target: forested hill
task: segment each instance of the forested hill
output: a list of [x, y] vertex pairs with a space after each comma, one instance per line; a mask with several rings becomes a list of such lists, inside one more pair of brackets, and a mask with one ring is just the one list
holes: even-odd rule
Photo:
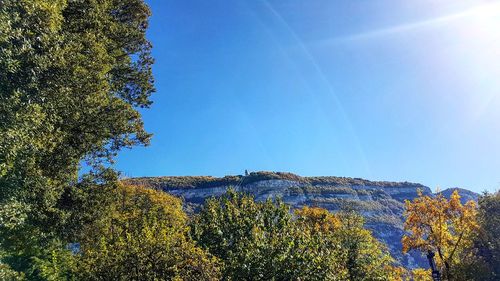
[[[200, 176], [182, 176], [129, 178], [124, 181], [131, 184], [164, 191], [183, 198], [184, 198], [187, 211], [195, 211], [206, 198], [223, 194], [230, 187], [252, 194], [258, 200], [280, 197], [295, 209], [304, 206], [318, 206], [334, 212], [343, 209], [355, 210], [365, 217], [367, 227], [373, 231], [376, 237], [385, 242], [393, 255], [406, 267], [426, 266], [426, 261], [415, 252], [404, 256], [401, 252], [401, 238], [403, 234], [403, 222], [404, 200], [411, 200], [417, 196], [419, 190], [426, 195], [432, 195], [431, 188], [418, 183], [402, 182], [372, 181], [356, 178], [324, 176], [320, 177], [302, 177], [291, 173], [275, 172], [253, 172], [245, 176], [240, 175], [220, 177]], [[478, 194], [464, 189], [459, 189], [459, 192], [465, 194], [464, 199], [477, 199]], [[441, 191], [446, 197], [451, 194], [452, 189]]]

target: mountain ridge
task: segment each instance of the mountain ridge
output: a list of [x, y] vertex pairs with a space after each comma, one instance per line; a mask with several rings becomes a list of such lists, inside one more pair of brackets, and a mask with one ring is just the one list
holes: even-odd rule
[[256, 181], [276, 179], [297, 181], [303, 183], [309, 183], [313, 185], [328, 184], [366, 185], [390, 187], [409, 186], [414, 186], [430, 190], [430, 188], [422, 184], [404, 181], [405, 182], [387, 181], [373, 181], [361, 178], [330, 176], [301, 176], [287, 172], [279, 172], [260, 171], [256, 172], [252, 172], [247, 175], [227, 175], [223, 177], [205, 176], [168, 176], [136, 177], [124, 179], [129, 181], [135, 184], [140, 183], [140, 181], [146, 181], [148, 186], [152, 188], [151, 184], [155, 181], [162, 184], [164, 188], [202, 188], [208, 185], [219, 186], [217, 185], [238, 184], [243, 180], [246, 183], [251, 183]]

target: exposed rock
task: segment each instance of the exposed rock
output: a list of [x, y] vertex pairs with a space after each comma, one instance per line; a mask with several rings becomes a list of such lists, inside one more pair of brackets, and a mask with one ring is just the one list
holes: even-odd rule
[[476, 193], [468, 190], [467, 189], [457, 188], [448, 188], [438, 193], [439, 195], [439, 193], [443, 194], [443, 196], [449, 199], [452, 193], [456, 190], [458, 191], [460, 196], [461, 196], [461, 202], [464, 203], [470, 200], [472, 200], [477, 201], [479, 197], [479, 194]]

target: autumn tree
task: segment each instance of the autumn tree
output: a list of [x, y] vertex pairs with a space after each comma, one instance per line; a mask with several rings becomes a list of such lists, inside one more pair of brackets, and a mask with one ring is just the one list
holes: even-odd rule
[[393, 266], [393, 260], [385, 246], [373, 237], [372, 233], [364, 227], [364, 220], [358, 214], [350, 212], [331, 213], [327, 210], [315, 207], [305, 207], [295, 211], [298, 237], [301, 242], [297, 243], [300, 250], [294, 250], [295, 254], [307, 255], [315, 263], [309, 263], [312, 269], [300, 270], [309, 274], [302, 276], [301, 280], [398, 280], [405, 272], [401, 269]]
[[140, 187], [120, 185], [114, 192], [113, 201], [111, 205], [111, 215], [104, 219], [86, 227], [85, 234], [79, 244], [76, 276], [83, 280], [218, 280], [220, 272], [217, 259], [196, 246], [188, 235], [187, 215], [183, 212], [181, 200], [163, 192], [151, 190]]
[[288, 268], [298, 280], [346, 280], [348, 276], [348, 270], [344, 262], [347, 256], [346, 253], [342, 247], [341, 242], [337, 234], [342, 226], [340, 219], [335, 215], [322, 208], [312, 207], [304, 207], [295, 211], [295, 223], [292, 252], [294, 257], [290, 259]]
[[419, 250], [426, 254], [429, 250], [436, 253], [436, 262], [441, 271], [444, 278], [448, 280], [462, 280], [457, 276], [454, 273], [463, 259], [472, 254], [470, 250], [473, 242], [473, 238], [478, 229], [477, 216], [477, 207], [475, 201], [470, 201], [463, 205], [460, 201], [460, 197], [457, 190], [455, 190], [448, 201], [444, 196], [440, 195], [433, 197], [424, 195], [419, 192], [419, 196], [412, 201], [405, 201], [406, 209], [405, 214], [406, 218], [404, 229], [408, 232], [402, 237], [403, 251], [405, 253], [412, 249]]

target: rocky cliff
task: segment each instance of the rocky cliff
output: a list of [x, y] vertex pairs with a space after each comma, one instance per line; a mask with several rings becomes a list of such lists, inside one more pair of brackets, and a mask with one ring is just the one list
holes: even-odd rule
[[[403, 234], [403, 224], [404, 200], [411, 200], [417, 196], [419, 189], [423, 194], [432, 195], [430, 188], [420, 184], [405, 182], [391, 182], [371, 181], [357, 178], [335, 177], [301, 177], [290, 173], [256, 172], [245, 176], [227, 176], [222, 178], [210, 177], [155, 177], [126, 179], [128, 183], [156, 189], [184, 198], [188, 210], [195, 211], [207, 197], [218, 196], [226, 192], [227, 188], [232, 187], [239, 191], [247, 192], [255, 196], [256, 200], [262, 200], [279, 197], [294, 208], [299, 208], [303, 206], [318, 206], [329, 210], [333, 212], [344, 209], [359, 211], [365, 218], [367, 227], [371, 229], [376, 237], [385, 242], [393, 255], [403, 265], [410, 268], [417, 266], [426, 266], [426, 261], [418, 253], [402, 254], [400, 241]], [[460, 190], [467, 193], [468, 199], [478, 195], [467, 190]], [[451, 190], [443, 190], [445, 196], [451, 194]]]

